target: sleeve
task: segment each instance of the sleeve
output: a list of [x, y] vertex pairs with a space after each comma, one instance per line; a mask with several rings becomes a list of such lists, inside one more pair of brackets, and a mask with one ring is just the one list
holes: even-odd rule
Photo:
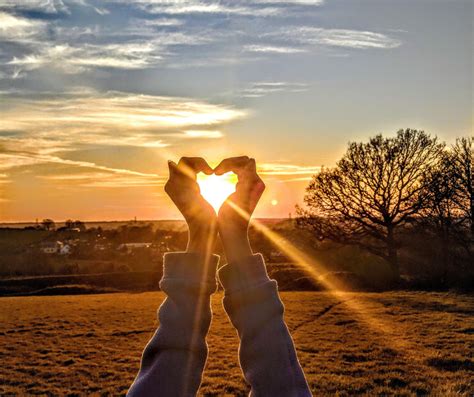
[[224, 301], [224, 307], [231, 321], [237, 330], [240, 338], [239, 357], [244, 376], [251, 387], [250, 396], [312, 396], [303, 372], [298, 361], [294, 345], [288, 329], [283, 319], [284, 307], [279, 297], [276, 281], [269, 279], [262, 256], [256, 254], [239, 263], [228, 264], [219, 270], [219, 278], [225, 290]]
[[139, 372], [128, 392], [127, 396], [185, 396], [196, 395], [201, 382], [202, 373], [207, 359], [208, 348], [205, 340], [211, 321], [210, 296], [216, 289], [216, 270], [219, 259], [217, 255], [205, 257], [201, 255], [192, 253], [170, 253], [165, 255], [163, 276], [160, 282], [160, 288], [168, 295], [158, 310], [159, 327], [147, 345], [143, 353]]

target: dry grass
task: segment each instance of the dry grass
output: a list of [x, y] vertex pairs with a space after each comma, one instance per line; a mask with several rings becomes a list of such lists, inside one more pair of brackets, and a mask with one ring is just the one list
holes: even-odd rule
[[[315, 395], [474, 395], [473, 370], [474, 297], [453, 294], [402, 292], [369, 294], [351, 293], [337, 299], [324, 292], [287, 292], [281, 294], [286, 306], [286, 320], [295, 340], [300, 360]], [[1, 298], [0, 315], [1, 395], [123, 395], [137, 373], [141, 351], [156, 327], [156, 310], [164, 296], [159, 291], [139, 294], [119, 294], [74, 296]], [[218, 293], [213, 300], [214, 319], [208, 339], [210, 353], [201, 389], [202, 395], [244, 395], [249, 391], [242, 378], [236, 355], [238, 340], [222, 309], [220, 302], [222, 296]], [[355, 307], [362, 308], [362, 315], [356, 314]]]

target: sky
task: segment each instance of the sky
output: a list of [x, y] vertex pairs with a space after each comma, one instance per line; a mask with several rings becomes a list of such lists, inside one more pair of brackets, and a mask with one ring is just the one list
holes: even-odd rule
[[247, 155], [255, 158], [267, 188], [255, 215], [261, 217], [287, 217], [303, 199], [305, 186], [321, 166], [333, 166], [343, 154], [349, 141], [361, 141], [379, 133], [392, 136], [399, 128], [419, 128], [450, 143], [460, 136], [472, 135], [473, 111], [472, 91], [473, 69], [473, 4], [471, 0], [233, 0], [211, 1], [183, 0], [0, 0], [0, 222], [31, 221], [42, 218], [96, 220], [165, 219], [180, 217], [162, 188], [167, 177], [167, 159], [176, 161], [182, 156], [203, 156], [214, 167], [225, 157]]

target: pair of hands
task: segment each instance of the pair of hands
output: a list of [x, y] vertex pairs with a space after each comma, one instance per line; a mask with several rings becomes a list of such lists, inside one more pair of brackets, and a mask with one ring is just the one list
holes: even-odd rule
[[[228, 263], [237, 262], [241, 259], [252, 254], [248, 238], [248, 229], [250, 218], [266, 186], [257, 174], [255, 160], [246, 156], [224, 159], [215, 169], [211, 168], [203, 158], [197, 157], [182, 157], [177, 164], [172, 161], [168, 161], [170, 176], [165, 186], [165, 190], [184, 217], [188, 225], [189, 233], [187, 252], [194, 252], [208, 255], [213, 252], [215, 241], [219, 232]], [[228, 197], [219, 210], [218, 215], [209, 203], [202, 197], [196, 178], [197, 173], [202, 172], [208, 175], [212, 174], [221, 175], [231, 171], [239, 177], [235, 192]]]

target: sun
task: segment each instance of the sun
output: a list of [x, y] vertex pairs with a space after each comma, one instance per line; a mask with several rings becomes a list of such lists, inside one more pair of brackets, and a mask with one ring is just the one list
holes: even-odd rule
[[201, 194], [211, 205], [215, 210], [217, 212], [227, 197], [235, 191], [235, 186], [237, 182], [237, 176], [234, 172], [229, 172], [218, 177], [216, 174], [208, 175], [201, 173], [197, 174], [197, 182], [200, 188]]

